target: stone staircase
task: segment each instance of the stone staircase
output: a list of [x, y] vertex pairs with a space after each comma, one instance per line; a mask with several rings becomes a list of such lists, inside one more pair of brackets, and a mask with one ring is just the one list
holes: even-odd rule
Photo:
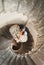
[[4, 13], [4, 14], [8, 12], [15, 12], [15, 11], [19, 13], [23, 13], [22, 14], [27, 16], [28, 17], [28, 21], [26, 26], [29, 30], [32, 35], [34, 40], [34, 45], [33, 43], [34, 46], [31, 51], [31, 53], [29, 52], [30, 53], [21, 54], [17, 54], [12, 51], [11, 52], [10, 44], [7, 44], [11, 41], [6, 39], [2, 36], [0, 36], [0, 65], [44, 65], [44, 0], [0, 0], [0, 15]]

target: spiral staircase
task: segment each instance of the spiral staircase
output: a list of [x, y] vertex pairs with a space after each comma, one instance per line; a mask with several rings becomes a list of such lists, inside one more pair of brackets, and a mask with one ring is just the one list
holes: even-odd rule
[[[15, 12], [22, 13], [22, 14], [27, 16], [28, 19], [27, 22], [26, 26], [30, 32], [32, 36], [34, 41], [33, 44], [32, 49], [29, 51], [21, 54], [19, 53], [15, 53], [11, 48], [10, 44], [11, 40], [9, 38], [9, 34], [8, 37], [6, 33], [7, 38], [6, 36], [5, 38], [2, 34], [2, 29], [0, 29], [0, 65], [44, 65], [44, 0], [0, 0], [0, 17], [1, 15], [1, 14], [5, 14], [9, 12], [14, 13]], [[22, 49], [24, 50], [23, 47]]]

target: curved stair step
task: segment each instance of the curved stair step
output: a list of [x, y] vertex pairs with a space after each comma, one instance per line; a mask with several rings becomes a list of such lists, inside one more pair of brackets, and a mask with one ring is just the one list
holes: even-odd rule
[[39, 50], [35, 53], [31, 55], [32, 60], [37, 64], [35, 65], [44, 65], [44, 45], [39, 49], [37, 49]]
[[16, 65], [16, 59], [17, 55], [15, 54], [14, 53], [13, 57], [10, 62], [9, 65]]
[[[3, 62], [0, 62], [1, 65], [4, 65], [5, 61], [7, 64], [7, 61], [11, 58], [11, 54], [8, 49], [8, 51], [7, 51], [6, 49], [6, 52], [0, 56], [1, 59], [0, 60]], [[4, 51], [4, 50], [3, 49], [3, 51]]]
[[30, 58], [29, 54], [26, 54], [25, 57], [28, 65], [36, 65], [32, 59]]
[[21, 58], [20, 54], [18, 54], [16, 60], [16, 65], [21, 65]]
[[21, 56], [21, 65], [28, 65], [26, 60], [25, 57], [26, 56]]

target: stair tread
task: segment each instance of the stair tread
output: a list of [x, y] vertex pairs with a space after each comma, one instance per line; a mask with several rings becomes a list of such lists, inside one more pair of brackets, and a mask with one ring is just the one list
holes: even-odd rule
[[28, 65], [26, 60], [24, 56], [22, 56], [21, 59], [21, 65]]
[[17, 55], [16, 61], [16, 65], [21, 65], [21, 56], [19, 55]]
[[26, 60], [28, 64], [29, 65], [35, 65], [34, 61], [30, 58], [29, 54], [28, 54], [26, 55], [25, 56]]
[[36, 54], [31, 55], [32, 60], [38, 65], [40, 65], [44, 64], [44, 44], [43, 47], [42, 46], [39, 50], [38, 48], [38, 52], [34, 53]]

